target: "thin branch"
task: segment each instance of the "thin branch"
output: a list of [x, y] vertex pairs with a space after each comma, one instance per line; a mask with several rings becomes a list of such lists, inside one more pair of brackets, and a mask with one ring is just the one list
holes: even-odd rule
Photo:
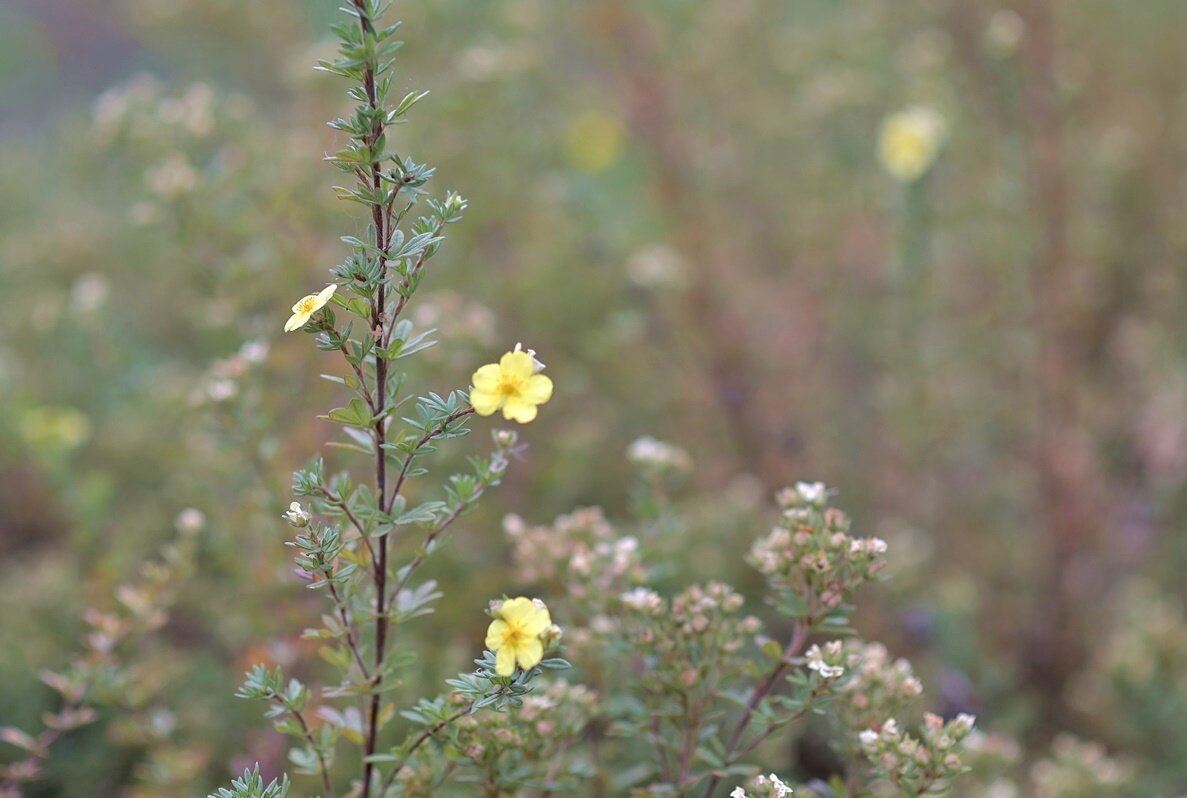
[[440, 721], [433, 726], [422, 731], [414, 740], [412, 744], [405, 753], [402, 759], [397, 762], [382, 783], [380, 794], [384, 793], [394, 782], [396, 778], [406, 765], [414, 752], [438, 732], [450, 724], [471, 712], [471, 708], [467, 706], [458, 710], [450, 716]]
[[[377, 557], [372, 560], [373, 578], [376, 590], [376, 606], [374, 668], [376, 687], [381, 679], [387, 646], [388, 619], [385, 605], [388, 547], [388, 535], [381, 538]], [[376, 692], [371, 695], [363, 759], [362, 798], [369, 798], [375, 765], [371, 758], [377, 749], [381, 696]], [[386, 494], [385, 420], [381, 418], [374, 423], [375, 455], [375, 490], [381, 501]], [[371, 334], [382, 341], [386, 308], [386, 282], [381, 280], [371, 304]], [[375, 370], [374, 412], [380, 416], [387, 405], [387, 360], [381, 357], [376, 359]], [[377, 62], [372, 58], [364, 70], [363, 83], [370, 109], [374, 112], [379, 108], [376, 80]], [[376, 35], [365, 0], [352, 0], [364, 39]], [[376, 229], [376, 242], [382, 249], [387, 239], [385, 214], [379, 205], [372, 205], [372, 216]], [[382, 117], [376, 113], [370, 134], [363, 140], [371, 150], [384, 132]], [[369, 171], [371, 188], [377, 195], [381, 186], [380, 163], [372, 161]]]
[[322, 486], [319, 491], [329, 502], [340, 509], [351, 523], [359, 530], [360, 538], [368, 550], [370, 554], [372, 562], [376, 561], [376, 553], [371, 543], [366, 529], [353, 514], [345, 502], [332, 494]]
[[385, 501], [381, 499], [383, 512], [390, 512], [406, 480], [413, 461], [421, 449], [436, 437], [446, 432], [449, 424], [475, 412], [474, 407], [468, 406], [447, 416], [439, 425], [422, 436], [405, 460], [390, 497]]
[[309, 727], [301, 713], [297, 710], [286, 706], [281, 698], [274, 699], [291, 715], [295, 718], [300, 726], [304, 736], [316, 754], [320, 773], [326, 798], [334, 798], [335, 795], [330, 776], [328, 765], [321, 748], [314, 738]]
[[[371, 677], [369, 670], [363, 658], [354, 634], [354, 624], [348, 615], [345, 603], [339, 595], [333, 582], [328, 582], [329, 591], [336, 604], [341, 619], [346, 629], [346, 637], [348, 645], [354, 657], [356, 663], [360, 669], [366, 681], [370, 681]], [[324, 573], [328, 581], [332, 573], [327, 569]]]
[[354, 363], [346, 347], [345, 340], [340, 345], [340, 349], [350, 365], [360, 383], [360, 386], [368, 405], [373, 413], [377, 413], [381, 408], [376, 406], [376, 400], [369, 390], [367, 384], [365, 374], [360, 365]]
[[468, 501], [461, 503], [435, 527], [426, 537], [414, 559], [404, 568], [404, 574], [391, 592], [388, 602], [389, 607], [394, 602], [398, 595], [407, 585], [416, 571], [423, 563], [427, 556], [427, 551], [440, 534], [444, 532], [461, 514], [468, 507], [482, 495], [483, 491], [480, 487]]
[[[743, 714], [730, 737], [725, 750], [724, 762], [729, 763], [737, 750], [753, 718], [754, 713], [760, 703], [779, 682], [791, 667], [791, 659], [799, 654], [808, 638], [810, 626], [806, 621], [798, 621], [794, 627], [792, 636], [785, 649], [781, 658], [767, 678], [758, 684], [753, 691]], [[710, 798], [722, 779], [722, 775], [714, 774], [710, 779], [703, 794], [703, 798]]]
[[[395, 326], [394, 322], [403, 311], [409, 299], [409, 295], [405, 293], [416, 275], [422, 270], [428, 257], [429, 248], [427, 246], [421, 253], [417, 261], [409, 271], [407, 276], [403, 278], [398, 292], [400, 297], [392, 314], [392, 323], [388, 328], [384, 340], [384, 347], [390, 345], [391, 336]], [[433, 237], [438, 237], [444, 226], [444, 222], [437, 222], [433, 232]]]

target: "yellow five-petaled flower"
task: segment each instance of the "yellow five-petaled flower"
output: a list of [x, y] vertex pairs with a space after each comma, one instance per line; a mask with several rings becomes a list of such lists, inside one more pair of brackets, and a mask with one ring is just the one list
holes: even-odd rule
[[331, 284], [317, 294], [307, 295], [298, 301], [292, 308], [293, 313], [284, 326], [284, 332], [295, 331], [305, 325], [312, 315], [326, 305], [336, 290], [337, 284]]
[[482, 366], [472, 376], [473, 389], [470, 394], [470, 401], [478, 415], [489, 416], [501, 408], [506, 419], [524, 423], [532, 421], [537, 416], [537, 406], [546, 402], [552, 397], [553, 383], [548, 377], [538, 373], [542, 367], [534, 358], [531, 350], [521, 350], [518, 346], [515, 351], [504, 354], [498, 363]]
[[495, 612], [496, 617], [489, 625], [485, 641], [485, 646], [496, 654], [496, 673], [501, 676], [509, 676], [514, 672], [516, 665], [525, 670], [535, 667], [541, 662], [544, 651], [544, 637], [553, 627], [548, 609], [542, 602], [523, 597], [504, 600]]

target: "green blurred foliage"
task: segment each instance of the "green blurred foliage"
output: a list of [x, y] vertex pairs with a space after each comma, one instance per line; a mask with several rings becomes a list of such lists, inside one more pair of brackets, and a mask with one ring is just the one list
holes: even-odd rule
[[[643, 433], [679, 442], [698, 464], [678, 501], [689, 519], [670, 555], [673, 589], [693, 578], [723, 578], [754, 594], [757, 578], [732, 562], [767, 525], [767, 495], [787, 481], [811, 476], [842, 487], [857, 523], [890, 541], [894, 579], [857, 625], [917, 662], [937, 709], [978, 711], [983, 726], [1020, 737], [1026, 750], [1015, 770], [1042, 758], [1058, 728], [1096, 739], [1135, 763], [1132, 796], [1183, 790], [1187, 735], [1172, 708], [1187, 706], [1183, 649], [1157, 643], [1182, 634], [1187, 497], [1187, 193], [1187, 7], [1177, 0], [1054, 2], [1048, 37], [1043, 2], [766, 0], [442, 1], [396, 4], [407, 30], [397, 80], [433, 92], [398, 133], [397, 151], [438, 165], [437, 185], [463, 191], [471, 207], [430, 274], [416, 323], [441, 328], [442, 344], [425, 357], [425, 380], [441, 392], [465, 384], [472, 370], [519, 339], [538, 350], [558, 388], [500, 491], [460, 525], [430, 574], [450, 588], [424, 648], [423, 694], [468, 663], [481, 641], [485, 598], [517, 590], [499, 523], [508, 510], [539, 520], [590, 503], [622, 515], [631, 501], [622, 453]], [[284, 749], [233, 690], [254, 661], [310, 668], [317, 655], [298, 635], [318, 605], [298, 587], [282, 544], [288, 473], [331, 434], [316, 418], [333, 395], [305, 347], [279, 333], [292, 301], [317, 286], [343, 253], [337, 236], [363, 223], [330, 192], [335, 173], [318, 159], [338, 142], [324, 122], [347, 107], [340, 85], [313, 72], [336, 3], [283, 0], [114, 0], [110, 18], [137, 50], [103, 63], [159, 63], [155, 76], [123, 74], [89, 108], [54, 105], [66, 79], [54, 69], [72, 40], [69, 14], [0, 7], [0, 112], [53, 105], [58, 122], [0, 127], [0, 475], [0, 721], [31, 726], [53, 698], [34, 678], [77, 650], [84, 607], [110, 607], [114, 590], [167, 539], [186, 507], [203, 513], [197, 568], [153, 653], [172, 749], [158, 750], [108, 719], [62, 741], [41, 795], [131, 794], [157, 770], [198, 774], [171, 793], [199, 795], [256, 759], [277, 773]], [[946, 119], [946, 142], [930, 172], [911, 184], [892, 180], [876, 161], [880, 120], [917, 102]], [[1164, 632], [1124, 637], [1128, 625], [1150, 613]], [[1117, 662], [1146, 658], [1158, 665], [1139, 677]], [[803, 747], [781, 769], [806, 768]]]

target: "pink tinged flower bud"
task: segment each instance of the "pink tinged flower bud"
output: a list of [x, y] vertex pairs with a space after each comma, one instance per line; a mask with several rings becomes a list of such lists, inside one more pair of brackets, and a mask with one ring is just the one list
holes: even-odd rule
[[681, 672], [680, 677], [681, 684], [688, 688], [693, 687], [699, 680], [699, 676], [695, 669], [687, 668]]
[[975, 723], [975, 716], [965, 713], [961, 713], [951, 723], [951, 732], [962, 737], [969, 734], [973, 730]]
[[464, 749], [465, 756], [472, 760], [480, 760], [485, 752], [485, 746], [480, 743], [473, 743]]
[[543, 737], [547, 737], [551, 735], [555, 729], [555, 725], [552, 721], [542, 720], [536, 724], [535, 729], [538, 734]]

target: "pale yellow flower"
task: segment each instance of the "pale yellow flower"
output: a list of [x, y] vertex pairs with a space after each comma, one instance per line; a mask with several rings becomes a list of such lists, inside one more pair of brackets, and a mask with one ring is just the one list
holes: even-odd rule
[[589, 111], [580, 114], [571, 120], [567, 134], [567, 148], [570, 161], [579, 170], [589, 173], [598, 173], [610, 167], [620, 158], [623, 150], [624, 131], [621, 122], [613, 116], [598, 111]]
[[542, 366], [535, 360], [531, 350], [517, 350], [504, 354], [498, 363], [485, 365], [475, 371], [472, 377], [473, 388], [470, 394], [470, 401], [478, 415], [489, 416], [501, 408], [506, 419], [524, 423], [532, 421], [537, 416], [537, 406], [550, 400], [553, 390], [552, 380], [538, 372]]
[[284, 327], [285, 333], [302, 328], [314, 313], [324, 307], [336, 291], [336, 284], [331, 284], [317, 294], [307, 295], [298, 301], [292, 308], [293, 314], [286, 323]]
[[928, 107], [917, 105], [891, 115], [882, 124], [878, 144], [878, 155], [883, 168], [893, 177], [904, 182], [913, 182], [923, 175], [933, 164], [946, 137], [946, 126], [942, 115]]
[[496, 672], [501, 676], [509, 676], [514, 672], [516, 665], [525, 670], [535, 667], [542, 661], [544, 650], [544, 639], [553, 627], [548, 609], [542, 602], [523, 597], [504, 600], [495, 612], [496, 618], [489, 625], [485, 640], [485, 646], [496, 654]]

